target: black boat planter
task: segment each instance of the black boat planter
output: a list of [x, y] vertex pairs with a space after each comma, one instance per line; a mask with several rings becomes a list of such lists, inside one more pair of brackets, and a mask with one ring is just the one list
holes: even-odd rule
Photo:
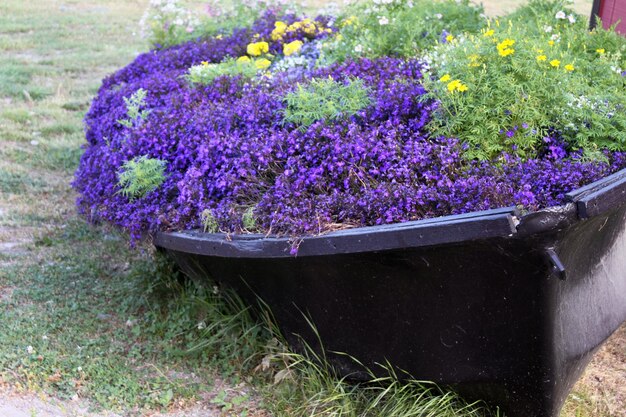
[[[290, 255], [290, 239], [256, 235], [226, 236], [195, 231], [156, 234], [155, 245], [168, 251], [189, 275], [206, 275], [237, 290], [244, 299], [254, 304], [259, 296], [271, 309], [287, 339], [297, 344], [297, 334], [311, 345], [320, 347], [304, 315], [308, 316], [316, 326], [326, 351], [346, 352], [373, 369], [385, 360], [420, 380], [427, 380], [452, 387], [470, 399], [483, 399], [500, 407], [508, 417], [554, 417], [596, 349], [626, 320], [626, 169], [567, 195], [570, 203], [521, 216], [513, 207], [397, 224], [344, 230], [303, 239], [296, 257]], [[340, 372], [358, 377], [360, 369], [343, 355], [328, 355]]]

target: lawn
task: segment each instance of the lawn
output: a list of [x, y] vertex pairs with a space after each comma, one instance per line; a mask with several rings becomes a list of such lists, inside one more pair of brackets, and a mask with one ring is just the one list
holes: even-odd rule
[[[96, 0], [4, 0], [0, 5], [0, 236], [0, 364], [0, 384], [17, 391], [44, 392], [62, 399], [84, 399], [93, 406], [129, 415], [146, 415], [153, 410], [184, 409], [201, 401], [226, 416], [233, 410], [251, 415], [264, 415], [264, 406], [252, 387], [265, 383], [263, 375], [251, 381], [246, 373], [260, 363], [259, 328], [252, 323], [245, 324], [248, 337], [236, 340], [227, 336], [242, 331], [239, 327], [222, 329], [220, 347], [204, 328], [214, 316], [213, 295], [182, 283], [168, 265], [161, 262], [149, 244], [130, 250], [124, 236], [102, 225], [92, 227], [76, 215], [74, 203], [76, 196], [70, 185], [84, 142], [82, 119], [104, 76], [127, 64], [148, 47], [138, 34], [138, 22], [148, 1]], [[622, 328], [597, 355], [567, 402], [563, 416], [599, 417], [626, 416], [626, 389], [622, 384], [626, 369], [626, 326]], [[510, 0], [484, 2], [488, 13], [496, 14], [520, 2]], [[574, 6], [579, 13], [588, 14], [592, 2], [577, 0]]]

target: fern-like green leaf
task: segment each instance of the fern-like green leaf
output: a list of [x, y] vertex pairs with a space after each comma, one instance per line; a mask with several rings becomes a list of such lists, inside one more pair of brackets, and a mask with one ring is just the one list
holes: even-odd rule
[[121, 190], [118, 192], [132, 200], [143, 197], [160, 186], [164, 182], [166, 178], [165, 174], [166, 162], [162, 160], [140, 156], [124, 163], [118, 171], [118, 185]]

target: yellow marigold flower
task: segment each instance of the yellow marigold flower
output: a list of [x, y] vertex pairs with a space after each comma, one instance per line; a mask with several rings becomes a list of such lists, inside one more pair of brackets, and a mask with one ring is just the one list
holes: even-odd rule
[[446, 39], [446, 42], [450, 42], [454, 40], [455, 38], [452, 34], [448, 34], [445, 39]]
[[447, 84], [447, 88], [450, 93], [452, 93], [456, 91], [463, 92], [468, 90], [468, 87], [464, 84], [458, 79], [452, 81]]
[[452, 77], [448, 74], [445, 74], [445, 75], [441, 77], [439, 81], [442, 82], [446, 82], [450, 80], [451, 78]]
[[536, 57], [537, 61], [545, 61], [547, 60], [547, 56], [545, 55], [540, 55]]
[[510, 47], [511, 46], [515, 44], [515, 40], [507, 38], [501, 42], [499, 43], [499, 47], [500, 45], [504, 48]]
[[574, 71], [575, 67], [571, 64], [568, 64], [564, 66], [564, 69], [567, 71]]
[[550, 63], [551, 66], [557, 68], [560, 66], [560, 60], [554, 59], [555, 60], [551, 60]]
[[290, 56], [295, 53], [296, 53], [300, 50], [303, 45], [303, 42], [299, 40], [296, 40], [289, 43], [283, 45], [283, 52], [285, 56]]
[[209, 64], [209, 62], [207, 61], [201, 61], [201, 65], [204, 66], [208, 66]]
[[553, 41], [555, 40], [552, 40], [548, 41], [548, 44], [551, 46], [553, 46], [555, 42]]
[[235, 61], [240, 64], [249, 62], [252, 60], [247, 56], [241, 56]]
[[605, 53], [605, 49], [603, 48], [598, 48], [600, 49], [596, 49], [596, 52], [601, 55]]
[[257, 69], [262, 70], [267, 68], [271, 65], [271, 61], [267, 60], [269, 59], [262, 58], [261, 59], [257, 59], [255, 62], [255, 65]]
[[488, 29], [490, 30], [485, 31], [483, 35], [486, 37], [490, 37], [494, 35], [495, 31], [492, 29]]
[[219, 34], [215, 36], [216, 41], [217, 40], [219, 40], [223, 39], [223, 35], [221, 34]]
[[281, 21], [276, 21], [274, 25], [274, 28], [270, 36], [272, 40], [277, 41], [281, 39], [282, 39], [282, 37], [286, 32], [287, 28], [287, 24]]
[[454, 92], [458, 87], [460, 83], [460, 80], [453, 80], [447, 84], [447, 88], [449, 92]]
[[247, 53], [252, 56], [259, 56], [264, 53], [267, 53], [269, 50], [269, 46], [267, 42], [261, 41], [263, 42], [250, 43], [247, 47]]
[[253, 37], [255, 39], [261, 38], [260, 37], [261, 35], [257, 33], [258, 34], [254, 34]]
[[499, 55], [505, 57], [513, 54], [515, 50], [510, 47], [515, 44], [515, 40], [510, 39], [506, 38], [508, 39], [505, 39], [501, 42], [497, 44], [497, 48], [498, 52]]

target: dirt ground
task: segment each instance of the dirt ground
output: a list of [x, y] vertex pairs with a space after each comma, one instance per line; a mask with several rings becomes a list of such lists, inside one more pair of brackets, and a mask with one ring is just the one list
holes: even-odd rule
[[562, 417], [580, 417], [573, 410], [573, 405], [578, 402], [586, 401], [579, 396], [588, 396], [596, 409], [591, 410], [596, 415], [611, 417], [626, 417], [626, 323], [612, 335], [612, 336], [599, 350], [574, 388], [574, 393], [570, 395], [570, 400], [564, 412]]

